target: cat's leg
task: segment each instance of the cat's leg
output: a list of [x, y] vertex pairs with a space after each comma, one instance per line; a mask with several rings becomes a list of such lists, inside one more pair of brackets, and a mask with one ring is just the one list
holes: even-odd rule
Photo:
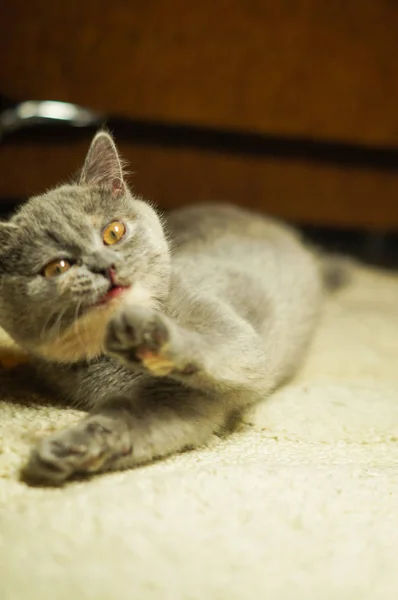
[[123, 398], [111, 399], [95, 409], [89, 416], [73, 427], [56, 433], [42, 440], [32, 452], [28, 463], [23, 472], [23, 477], [28, 483], [58, 485], [74, 475], [124, 469], [145, 463], [181, 451], [203, 445], [214, 434], [219, 432], [228, 424], [229, 408], [220, 397], [212, 397], [169, 380], [159, 387], [159, 380], [145, 377], [137, 387], [138, 400], [134, 401]]
[[153, 309], [141, 307], [127, 307], [113, 318], [109, 324], [105, 344], [106, 352], [134, 369], [140, 368], [158, 377], [166, 376], [183, 382], [188, 386], [211, 391], [223, 392], [257, 390], [262, 396], [273, 387], [275, 383], [269, 371], [269, 366], [263, 342], [250, 324], [227, 307], [220, 307], [215, 304], [206, 306], [206, 314], [196, 319], [190, 315], [191, 322], [186, 326]]

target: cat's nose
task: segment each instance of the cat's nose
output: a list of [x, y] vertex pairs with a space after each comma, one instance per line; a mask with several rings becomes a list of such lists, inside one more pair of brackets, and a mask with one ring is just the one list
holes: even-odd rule
[[101, 275], [105, 278], [112, 284], [114, 283], [114, 274], [115, 276], [114, 264], [109, 267], [93, 269], [92, 268], [92, 272]]
[[105, 268], [101, 269], [96, 270], [98, 271], [93, 271], [97, 274], [101, 275], [105, 278], [109, 280], [111, 279], [110, 274], [110, 269], [108, 268]]
[[92, 273], [102, 275], [107, 279], [112, 280], [112, 272], [114, 272], [115, 266], [113, 263], [113, 257], [102, 254], [104, 253], [95, 252], [90, 255], [86, 257], [84, 262], [88, 268]]

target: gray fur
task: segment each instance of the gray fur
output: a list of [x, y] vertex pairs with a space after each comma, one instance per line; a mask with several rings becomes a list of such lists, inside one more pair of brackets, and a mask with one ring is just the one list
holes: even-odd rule
[[[58, 188], [28, 201], [9, 222], [0, 224], [0, 324], [17, 342], [31, 353], [42, 378], [62, 397], [91, 411], [80, 424], [47, 438], [34, 449], [24, 475], [31, 481], [58, 484], [74, 475], [129, 467], [206, 443], [213, 434], [222, 432], [237, 413], [265, 397], [295, 371], [302, 359], [316, 323], [322, 299], [321, 269], [315, 255], [305, 247], [295, 231], [270, 219], [227, 205], [201, 205], [174, 211], [164, 223], [152, 207], [129, 192], [113, 140], [102, 131], [93, 140], [79, 182]], [[116, 218], [127, 225], [127, 235], [116, 246], [103, 246], [101, 230]], [[113, 264], [118, 282], [131, 288], [105, 306], [92, 307], [110, 288], [107, 270]], [[46, 263], [60, 257], [74, 261], [73, 269], [55, 278], [47, 280], [41, 272]]]

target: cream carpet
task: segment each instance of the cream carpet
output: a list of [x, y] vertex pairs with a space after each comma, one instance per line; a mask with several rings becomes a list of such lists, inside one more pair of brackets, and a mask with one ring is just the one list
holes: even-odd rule
[[33, 438], [78, 419], [79, 412], [34, 404], [21, 405], [10, 402], [6, 390], [1, 390], [0, 419], [0, 600], [147, 600], [258, 600], [336, 600], [396, 600], [398, 596], [398, 278], [359, 269], [353, 284], [329, 301], [308, 360], [297, 378], [248, 416], [242, 430], [226, 440], [212, 442], [207, 448], [137, 470], [103, 476], [90, 481], [74, 483], [62, 489], [30, 489], [16, 479]]

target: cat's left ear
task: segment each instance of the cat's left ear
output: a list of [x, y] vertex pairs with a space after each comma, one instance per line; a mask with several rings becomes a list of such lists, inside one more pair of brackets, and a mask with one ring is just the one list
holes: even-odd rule
[[95, 135], [87, 154], [80, 178], [80, 185], [105, 185], [110, 186], [115, 196], [126, 191], [126, 185], [124, 181], [122, 166], [120, 158], [114, 142], [112, 138], [108, 133], [101, 131]]
[[2, 249], [8, 247], [13, 240], [16, 236], [18, 232], [18, 227], [10, 222], [4, 221], [0, 221], [0, 254]]
[[19, 235], [19, 230], [17, 226], [8, 222], [0, 221], [0, 273], [1, 275], [4, 271], [5, 266], [8, 270], [9, 269], [14, 257], [14, 255], [19, 253], [11, 252], [10, 254], [10, 249], [13, 247], [13, 243], [15, 243], [15, 247], [18, 247]]

